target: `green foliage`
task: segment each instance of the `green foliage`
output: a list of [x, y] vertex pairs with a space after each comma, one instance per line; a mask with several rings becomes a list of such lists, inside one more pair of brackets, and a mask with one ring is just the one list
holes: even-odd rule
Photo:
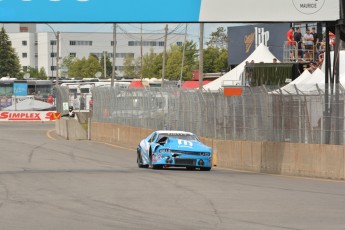
[[156, 54], [152, 51], [154, 50], [152, 48], [149, 53], [145, 54], [143, 57], [143, 78], [161, 78], [161, 72], [163, 59], [163, 55], [162, 53], [158, 54]]
[[227, 49], [228, 42], [228, 38], [225, 30], [224, 27], [218, 27], [216, 32], [213, 32], [212, 31], [210, 40], [206, 43], [208, 47], [209, 46], [215, 47], [219, 49]]
[[106, 63], [106, 76], [104, 76], [104, 56], [103, 54], [100, 60], [100, 65], [101, 65], [103, 70], [102, 73], [102, 77], [100, 78], [110, 78], [112, 75], [112, 64], [110, 60], [110, 58], [107, 54], [105, 59]]
[[221, 49], [211, 46], [204, 50], [204, 72], [207, 73], [213, 73], [220, 72], [223, 70], [227, 70], [228, 64], [228, 53], [226, 49]]
[[16, 77], [20, 77], [20, 71], [21, 65], [20, 67], [19, 59], [13, 47], [12, 46], [8, 36], [4, 28], [2, 27], [0, 31], [0, 77], [4, 77], [7, 76], [15, 78]]
[[42, 66], [40, 70], [37, 69], [32, 67], [28, 67], [28, 71], [24, 72], [30, 74], [30, 78], [38, 79], [41, 80], [45, 80], [47, 79], [47, 75], [44, 68]]
[[124, 68], [123, 73], [124, 71], [124, 76], [131, 78], [136, 78], [140, 77], [140, 61], [138, 60], [134, 60], [134, 59], [131, 54], [130, 56], [128, 53], [124, 59], [123, 64]]
[[63, 77], [68, 77], [70, 67], [73, 62], [76, 58], [75, 57], [71, 57], [67, 56], [69, 57], [64, 57], [62, 61], [60, 72], [60, 75]]
[[68, 72], [69, 76], [77, 79], [86, 78], [94, 78], [96, 73], [98, 72], [102, 72], [102, 68], [98, 60], [95, 56], [91, 55], [90, 55], [88, 59], [84, 58], [80, 59], [82, 60], [76, 58], [71, 61]]

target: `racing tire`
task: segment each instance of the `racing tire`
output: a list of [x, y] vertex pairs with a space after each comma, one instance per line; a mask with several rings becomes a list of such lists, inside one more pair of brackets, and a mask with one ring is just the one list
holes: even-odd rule
[[140, 153], [138, 153], [137, 156], [137, 163], [139, 168], [148, 168], [149, 165], [143, 165], [142, 160], [140, 156]]
[[210, 171], [211, 169], [211, 167], [202, 167], [201, 166], [200, 171]]
[[162, 169], [163, 169], [163, 165], [152, 165], [152, 169], [157, 169], [155, 170], [159, 169], [157, 170]]

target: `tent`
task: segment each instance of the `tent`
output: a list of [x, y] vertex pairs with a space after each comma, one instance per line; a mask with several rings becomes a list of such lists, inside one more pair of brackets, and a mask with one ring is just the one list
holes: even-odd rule
[[255, 63], [263, 62], [268, 63], [272, 63], [273, 59], [276, 58], [269, 50], [269, 48], [262, 43], [253, 51], [253, 52], [248, 58], [238, 65], [233, 69], [219, 78], [205, 85], [203, 88], [208, 91], [217, 91], [226, 85], [236, 85], [241, 84], [241, 75], [243, 72], [247, 61], [251, 62], [253, 59]]
[[55, 106], [52, 104], [37, 100], [31, 99], [26, 99], [22, 101], [18, 103], [17, 103], [5, 108], [3, 108], [3, 110], [10, 111], [41, 111], [46, 110], [55, 109]]
[[[181, 88], [185, 89], [190, 88], [199, 88], [199, 81], [186, 81], [182, 84]], [[204, 80], [202, 84], [205, 85], [211, 82], [211, 81], [208, 80]]]

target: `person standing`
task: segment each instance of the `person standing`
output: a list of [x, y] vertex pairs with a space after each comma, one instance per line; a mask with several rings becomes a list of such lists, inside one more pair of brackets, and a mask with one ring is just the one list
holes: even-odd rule
[[294, 59], [295, 54], [294, 53], [295, 48], [294, 33], [293, 27], [290, 27], [290, 28], [286, 34], [288, 50], [289, 50], [289, 55], [290, 61], [293, 61]]
[[305, 50], [305, 54], [304, 58], [308, 61], [311, 61], [313, 58], [313, 54], [314, 38], [310, 31], [308, 27], [306, 30], [306, 33], [303, 38], [304, 40]]
[[316, 61], [318, 57], [320, 45], [320, 41], [319, 36], [316, 31], [315, 27], [312, 27], [311, 35], [312, 34], [314, 39], [314, 41], [313, 39], [314, 45], [314, 61]]
[[296, 43], [297, 48], [298, 52], [297, 51], [298, 55], [298, 57], [300, 60], [303, 56], [302, 43], [302, 35], [300, 31], [300, 29], [301, 28], [297, 27], [295, 32], [294, 35], [294, 40]]

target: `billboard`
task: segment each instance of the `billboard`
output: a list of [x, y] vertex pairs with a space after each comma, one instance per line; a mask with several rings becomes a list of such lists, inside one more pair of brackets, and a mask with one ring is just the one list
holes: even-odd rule
[[13, 95], [16, 96], [27, 96], [27, 94], [28, 84], [26, 83], [14, 83], [13, 86]]
[[270, 52], [279, 60], [283, 61], [283, 45], [286, 40], [286, 33], [290, 27], [290, 23], [277, 23], [273, 24], [258, 24], [248, 25], [236, 27], [227, 27], [228, 37], [228, 65], [236, 65], [242, 62], [254, 51], [256, 47], [262, 43], [269, 47]]
[[0, 0], [0, 22], [73, 22], [77, 23], [98, 22], [122, 22], [126, 23], [155, 22], [239, 22], [243, 23], [248, 22], [268, 22], [272, 21], [281, 22], [295, 22], [302, 21], [306, 22], [319, 21], [334, 21], [340, 19], [340, 0], [243, 0], [239, 1], [223, 0], [116, 0], [6, 0]]

